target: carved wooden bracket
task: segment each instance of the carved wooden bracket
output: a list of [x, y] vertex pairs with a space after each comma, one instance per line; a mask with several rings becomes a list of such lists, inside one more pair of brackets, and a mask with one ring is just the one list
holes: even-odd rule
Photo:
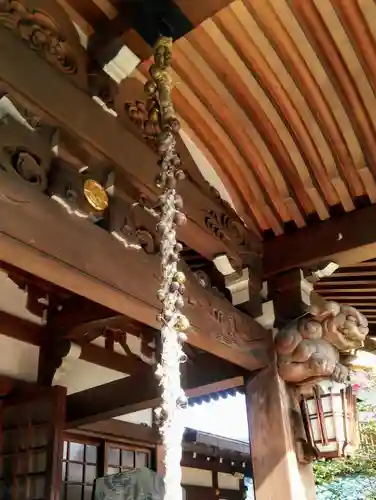
[[359, 312], [355, 308], [333, 302], [327, 302], [322, 307], [312, 306], [308, 315], [291, 323], [279, 331], [275, 339], [275, 343], [278, 360], [279, 374], [287, 382], [298, 384], [311, 383], [324, 379], [330, 379], [340, 382], [345, 382], [348, 377], [348, 369], [340, 363], [340, 355], [346, 354], [362, 347], [369, 330], [367, 319]]
[[63, 379], [67, 374], [76, 360], [80, 358], [81, 352], [81, 346], [73, 343], [66, 339], [61, 338], [54, 334], [54, 332], [47, 332], [46, 339], [40, 347], [38, 369], [38, 384], [49, 386], [60, 384], [64, 385]]

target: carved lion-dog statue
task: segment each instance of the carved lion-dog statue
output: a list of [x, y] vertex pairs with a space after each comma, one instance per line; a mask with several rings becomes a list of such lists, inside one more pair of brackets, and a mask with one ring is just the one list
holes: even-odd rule
[[322, 306], [311, 306], [309, 314], [291, 323], [279, 331], [275, 339], [276, 350], [278, 358], [279, 375], [287, 382], [297, 384], [323, 379], [331, 379], [338, 382], [345, 382], [348, 377], [348, 369], [340, 363], [340, 357], [362, 347], [369, 330], [367, 319], [358, 311], [352, 307], [334, 302], [327, 302]]

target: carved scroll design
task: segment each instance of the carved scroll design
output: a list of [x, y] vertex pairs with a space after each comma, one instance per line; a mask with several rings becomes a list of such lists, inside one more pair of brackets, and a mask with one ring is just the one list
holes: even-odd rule
[[[123, 243], [126, 248], [143, 249], [148, 254], [156, 254], [158, 251], [158, 243], [152, 233], [142, 226], [137, 226], [135, 221], [130, 212], [129, 214], [124, 216], [122, 225], [116, 228], [114, 226], [111, 230], [111, 234], [117, 239]], [[124, 214], [119, 212], [119, 216]]]
[[251, 239], [247, 234], [247, 230], [241, 221], [235, 219], [224, 212], [217, 212], [213, 210], [206, 211], [204, 222], [206, 227], [213, 235], [226, 244], [237, 248], [240, 255], [255, 254], [259, 251], [254, 246]]
[[48, 181], [48, 174], [50, 167], [51, 153], [50, 149], [51, 145], [48, 139], [39, 131], [31, 131], [16, 121], [10, 116], [6, 116], [0, 123], [0, 169], [4, 170], [13, 175], [17, 175], [37, 189], [43, 192], [46, 190]]
[[10, 29], [18, 34], [29, 45], [31, 49], [36, 51], [40, 54], [50, 63], [61, 71], [67, 74], [76, 74], [78, 70], [78, 63], [74, 53], [73, 49], [61, 32], [60, 28], [53, 18], [46, 13], [40, 10], [32, 10], [28, 8], [19, 0], [0, 0], [0, 24]]
[[144, 139], [155, 152], [157, 148], [156, 138], [160, 132], [158, 107], [155, 101], [152, 99], [148, 101], [137, 101], [134, 103], [126, 103], [125, 110], [130, 119], [142, 132]]
[[91, 62], [91, 67], [88, 74], [89, 80], [89, 87], [91, 95], [96, 96], [111, 110], [112, 110], [119, 116], [126, 116], [137, 128], [141, 130], [143, 137], [149, 146], [155, 151], [157, 150], [156, 138], [160, 132], [158, 103], [152, 97], [146, 101], [142, 100], [138, 100], [134, 102], [119, 102], [119, 85], [94, 62]]
[[10, 162], [16, 172], [27, 182], [37, 187], [40, 191], [44, 191], [47, 187], [47, 173], [45, 169], [42, 165], [40, 159], [27, 150], [17, 149], [8, 151]]
[[[244, 264], [253, 269], [261, 257], [261, 242], [258, 237], [253, 235], [245, 228], [241, 219], [237, 217], [236, 213], [226, 201], [222, 199], [218, 191], [201, 177], [199, 182], [191, 176], [188, 171], [184, 169], [184, 174], [187, 180], [203, 193], [205, 197], [210, 199], [212, 207], [218, 207], [218, 214], [216, 210], [203, 211], [197, 214], [201, 221], [196, 221], [227, 246], [231, 248], [228, 252], [234, 268], [240, 271]], [[120, 121], [125, 118], [133, 123], [141, 133], [143, 138], [150, 148], [156, 151], [156, 136], [160, 132], [158, 111], [158, 107], [152, 98], [145, 100], [137, 100], [133, 102], [126, 102], [122, 95], [121, 85], [116, 84], [109, 75], [94, 67], [89, 73], [89, 83], [91, 94], [99, 97], [105, 105], [116, 113]], [[203, 212], [204, 218], [200, 219]], [[147, 93], [151, 90], [146, 88]]]

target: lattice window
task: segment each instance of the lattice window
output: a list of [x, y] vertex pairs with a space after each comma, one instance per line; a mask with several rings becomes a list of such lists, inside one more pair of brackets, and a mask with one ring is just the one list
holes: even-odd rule
[[65, 441], [64, 444], [62, 472], [62, 487], [60, 500], [91, 500], [94, 481], [97, 476], [98, 454], [98, 444], [90, 444], [81, 442]]
[[50, 429], [50, 424], [40, 422], [35, 424], [30, 417], [30, 413], [33, 409], [30, 404], [29, 413], [26, 412], [23, 419], [19, 414], [19, 409], [15, 407], [13, 415], [9, 410], [7, 417], [9, 418], [8, 423], [4, 418], [2, 456], [0, 470], [0, 474], [3, 484], [3, 492], [12, 484], [12, 497], [19, 499], [43, 499], [45, 494], [45, 486], [47, 467], [47, 459]]
[[103, 469], [105, 474], [113, 474], [118, 473], [122, 470], [143, 467], [150, 467], [151, 463], [151, 451], [144, 448], [136, 448], [126, 444], [120, 443], [110, 443], [100, 439], [89, 442], [90, 438], [81, 437], [72, 439], [70, 435], [68, 440], [64, 441], [62, 476], [62, 484], [60, 500], [91, 500], [92, 496], [93, 486], [95, 478], [103, 475]]
[[125, 445], [115, 444], [109, 443], [106, 447], [106, 466], [107, 474], [115, 474], [124, 469], [131, 469], [143, 467], [150, 467], [150, 462], [151, 458], [150, 454], [150, 450], [144, 449], [135, 449]]
[[63, 404], [65, 393], [59, 388], [33, 390], [28, 387], [20, 389], [20, 393], [15, 396], [4, 401], [0, 406], [0, 499], [8, 498], [14, 500], [44, 500], [52, 498], [55, 490], [59, 488], [59, 479], [56, 468], [59, 463], [60, 449], [60, 432], [64, 419]]

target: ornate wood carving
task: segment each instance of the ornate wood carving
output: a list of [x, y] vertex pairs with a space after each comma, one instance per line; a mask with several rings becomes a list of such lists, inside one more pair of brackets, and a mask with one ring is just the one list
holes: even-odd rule
[[0, 24], [16, 33], [28, 46], [61, 72], [69, 76], [73, 76], [75, 81], [86, 89], [85, 51], [81, 46], [75, 29], [64, 10], [52, 0], [37, 0], [32, 2], [28, 0], [0, 0]]
[[[124, 200], [117, 192], [114, 182], [110, 180], [112, 176], [105, 168], [98, 169], [87, 168], [82, 172], [57, 157], [52, 164], [48, 194], [69, 212], [83, 218], [87, 218], [109, 232], [117, 240], [127, 248], [138, 250], [143, 249], [146, 253], [155, 254], [158, 250], [158, 237], [154, 228], [156, 222], [150, 219], [144, 209], [145, 200], [141, 198], [138, 203], [132, 203]], [[108, 193], [108, 207], [104, 210], [95, 210], [85, 196], [84, 188], [87, 180], [94, 180], [104, 187]]]
[[208, 210], [205, 215], [204, 221], [206, 226], [210, 232], [223, 242], [238, 249], [239, 254], [244, 257], [244, 261], [248, 261], [247, 257], [257, 254], [258, 251], [257, 246], [254, 246], [249, 236], [249, 232], [241, 221], [224, 212], [218, 212], [214, 210]]
[[280, 376], [287, 382], [299, 384], [327, 378], [340, 382], [344, 382], [348, 375], [348, 369], [340, 363], [340, 355], [350, 353], [355, 350], [361, 348], [368, 333], [368, 323], [366, 318], [354, 308], [333, 302], [326, 302], [322, 308], [313, 305], [310, 310], [310, 314], [290, 324], [278, 332], [275, 341]]
[[107, 228], [114, 237], [123, 243], [125, 247], [130, 248], [138, 249], [142, 248], [146, 253], [155, 254], [158, 252], [158, 237], [154, 228], [152, 229], [149, 227], [155, 225], [155, 221], [151, 222], [144, 212], [143, 205], [143, 200], [139, 203], [132, 204], [124, 200], [119, 197], [115, 197], [112, 201], [109, 210], [108, 224]]
[[[17, 99], [20, 94], [16, 92], [19, 88], [24, 97], [29, 96], [36, 114], [45, 117], [59, 128], [60, 138], [59, 151], [72, 151], [70, 143], [80, 152], [79, 157], [87, 156], [84, 164], [90, 167], [101, 164], [110, 167], [116, 174], [116, 188], [126, 200], [132, 204], [138, 201], [135, 192], [146, 194], [153, 204], [157, 200], [158, 191], [155, 185], [155, 178], [158, 173], [157, 156], [142, 144], [139, 133], [130, 121], [124, 122], [105, 112], [88, 96], [84, 94], [59, 75], [39, 57], [5, 29], [0, 29], [0, 44], [2, 48], [0, 59], [2, 70], [1, 78]], [[186, 201], [189, 223], [179, 230], [179, 239], [211, 261], [216, 255], [226, 253], [239, 263], [239, 267], [243, 260], [236, 245], [218, 238], [206, 227], [204, 217], [209, 210], [226, 212], [217, 200], [200, 187], [197, 176], [188, 179], [182, 183], [182, 196]], [[150, 228], [156, 223], [149, 215], [148, 221], [142, 224], [143, 228], [150, 232]], [[20, 64], [14, 65], [12, 58], [6, 55], [15, 50], [18, 55]], [[23, 81], [21, 90], [20, 83], [25, 72], [33, 77]], [[56, 95], [64, 95], [64, 106], [55, 97]], [[124, 108], [125, 99], [117, 103], [118, 109]], [[255, 236], [255, 242], [261, 247], [259, 239]], [[128, 126], [133, 129], [132, 134], [127, 130]]]
[[193, 322], [193, 318], [205, 311], [208, 316], [211, 326], [207, 333], [208, 337], [229, 347], [237, 349], [244, 352], [251, 352], [256, 353], [257, 349], [257, 343], [254, 338], [255, 330], [259, 330], [257, 323], [253, 322], [245, 315], [237, 311], [227, 300], [212, 292], [210, 289], [204, 288], [192, 277], [190, 281], [187, 285], [186, 296], [186, 304], [184, 312], [191, 322]]
[[[186, 175], [186, 180], [182, 185], [182, 196], [189, 202], [192, 197], [193, 190], [197, 192], [195, 207], [191, 206], [187, 216], [222, 244], [230, 258], [237, 269], [247, 266], [259, 268], [256, 261], [261, 261], [261, 247], [260, 240], [248, 229], [230, 206], [220, 196], [217, 190], [210, 186], [198, 172], [196, 165], [191, 166], [193, 161], [182, 140], [180, 140], [178, 149], [182, 151], [182, 167]], [[137, 99], [129, 101], [123, 91], [123, 84], [118, 85], [106, 74], [101, 70], [96, 69], [91, 75], [91, 92], [101, 98], [107, 106], [116, 112], [119, 121], [135, 135], [144, 139], [154, 152], [156, 150], [155, 137], [159, 130], [157, 110], [153, 99], [145, 100]], [[189, 161], [189, 167], [185, 164]]]
[[49, 178], [48, 194], [57, 202], [61, 204], [68, 212], [84, 218], [89, 218], [96, 223], [103, 218], [107, 207], [99, 206], [97, 210], [90, 201], [85, 193], [85, 183], [88, 181], [95, 181], [101, 186], [106, 186], [106, 182], [108, 177], [108, 171], [83, 167], [85, 169], [81, 172], [67, 162], [59, 158], [55, 158], [52, 163], [51, 172]]
[[12, 175], [18, 176], [42, 192], [46, 190], [48, 181], [47, 178], [50, 167], [50, 163], [52, 156], [51, 147], [49, 143], [43, 135], [37, 131], [33, 131], [20, 124], [10, 116], [6, 116], [0, 122], [0, 168]]
[[[33, 120], [34, 115], [27, 114], [28, 124], [32, 124], [36, 127], [33, 131], [7, 114], [0, 123], [0, 168], [11, 174], [21, 178], [40, 191], [47, 194], [71, 214], [89, 219], [111, 233], [118, 240], [128, 248], [143, 249], [146, 253], [155, 254], [158, 249], [158, 238], [155, 231], [148, 230], [148, 225], [154, 227], [156, 222], [144, 211], [145, 199], [141, 198], [139, 203], [133, 204], [124, 200], [120, 196], [115, 194], [111, 174], [107, 168], [84, 167], [80, 169], [52, 153], [53, 138], [49, 126], [45, 125], [42, 119]], [[95, 208], [85, 191], [86, 183], [94, 181], [112, 190], [113, 195], [107, 195], [109, 199], [109, 206], [103, 210]], [[27, 112], [19, 106], [18, 111]]]
[[[0, 200], [0, 210], [8, 216], [0, 218], [1, 243], [0, 248], [1, 258], [10, 264], [25, 268], [32, 273], [135, 319], [154, 327], [158, 327], [158, 300], [156, 296], [159, 281], [160, 263], [157, 256], [125, 249], [106, 232], [82, 219], [70, 216], [55, 203], [25, 183], [18, 182], [6, 173], [0, 171], [0, 180], [3, 196]], [[271, 335], [248, 316], [235, 309], [230, 303], [202, 288], [188, 269], [186, 289], [187, 302], [184, 312], [189, 318], [193, 329], [188, 333], [188, 342], [195, 346], [212, 352], [248, 369], [256, 369], [271, 362]], [[21, 202], [16, 205], [5, 200], [15, 196]], [[20, 251], [27, 253], [28, 257], [20, 258]], [[18, 248], [11, 250], [14, 243]]]

